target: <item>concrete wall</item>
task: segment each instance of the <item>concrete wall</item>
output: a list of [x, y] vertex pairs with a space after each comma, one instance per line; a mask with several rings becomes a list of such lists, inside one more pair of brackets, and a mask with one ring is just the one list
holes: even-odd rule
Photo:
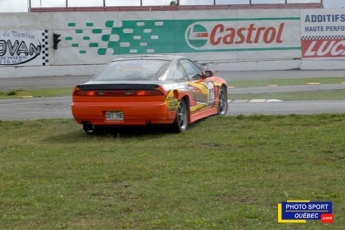
[[[286, 9], [274, 10], [263, 9], [261, 10], [231, 10], [131, 12], [66, 12], [44, 13], [9, 13], [1, 14], [0, 27], [0, 69], [0, 78], [73, 75], [92, 75], [108, 62], [120, 56], [155, 54], [170, 54], [186, 56], [217, 71], [312, 69], [344, 69], [345, 43], [343, 44], [343, 35], [345, 31], [345, 16], [341, 10], [311, 9], [300, 10], [296, 9]], [[60, 34], [57, 50], [53, 48], [53, 34]]]

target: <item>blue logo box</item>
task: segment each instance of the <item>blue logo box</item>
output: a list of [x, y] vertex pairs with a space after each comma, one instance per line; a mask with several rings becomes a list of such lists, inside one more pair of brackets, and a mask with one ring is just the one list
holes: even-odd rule
[[282, 220], [320, 220], [322, 214], [332, 214], [332, 202], [321, 201], [299, 202], [287, 201], [281, 203], [282, 213]]

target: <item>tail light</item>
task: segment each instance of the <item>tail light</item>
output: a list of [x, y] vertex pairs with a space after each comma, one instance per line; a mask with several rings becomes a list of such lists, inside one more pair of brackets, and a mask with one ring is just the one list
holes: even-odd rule
[[133, 90], [135, 91], [134, 94], [138, 96], [156, 96], [165, 95], [159, 90]]

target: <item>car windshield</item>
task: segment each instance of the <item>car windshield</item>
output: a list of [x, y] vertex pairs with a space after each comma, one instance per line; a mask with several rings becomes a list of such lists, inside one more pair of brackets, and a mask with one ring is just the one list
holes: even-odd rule
[[157, 80], [162, 74], [165, 70], [170, 61], [165, 60], [141, 59], [132, 60], [127, 60], [115, 61], [111, 63], [104, 68], [97, 74], [94, 76], [93, 81], [125, 81], [146, 80]]

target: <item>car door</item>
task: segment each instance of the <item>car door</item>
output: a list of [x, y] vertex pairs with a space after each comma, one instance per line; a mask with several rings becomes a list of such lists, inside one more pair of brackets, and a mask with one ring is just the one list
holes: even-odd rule
[[198, 105], [197, 110], [207, 109], [208, 108], [214, 104], [215, 88], [212, 80], [208, 78], [203, 77], [203, 73], [200, 69], [195, 63], [188, 59], [181, 59], [180, 62], [187, 74], [190, 79], [190, 84], [189, 84], [193, 93], [193, 98], [196, 102]]

